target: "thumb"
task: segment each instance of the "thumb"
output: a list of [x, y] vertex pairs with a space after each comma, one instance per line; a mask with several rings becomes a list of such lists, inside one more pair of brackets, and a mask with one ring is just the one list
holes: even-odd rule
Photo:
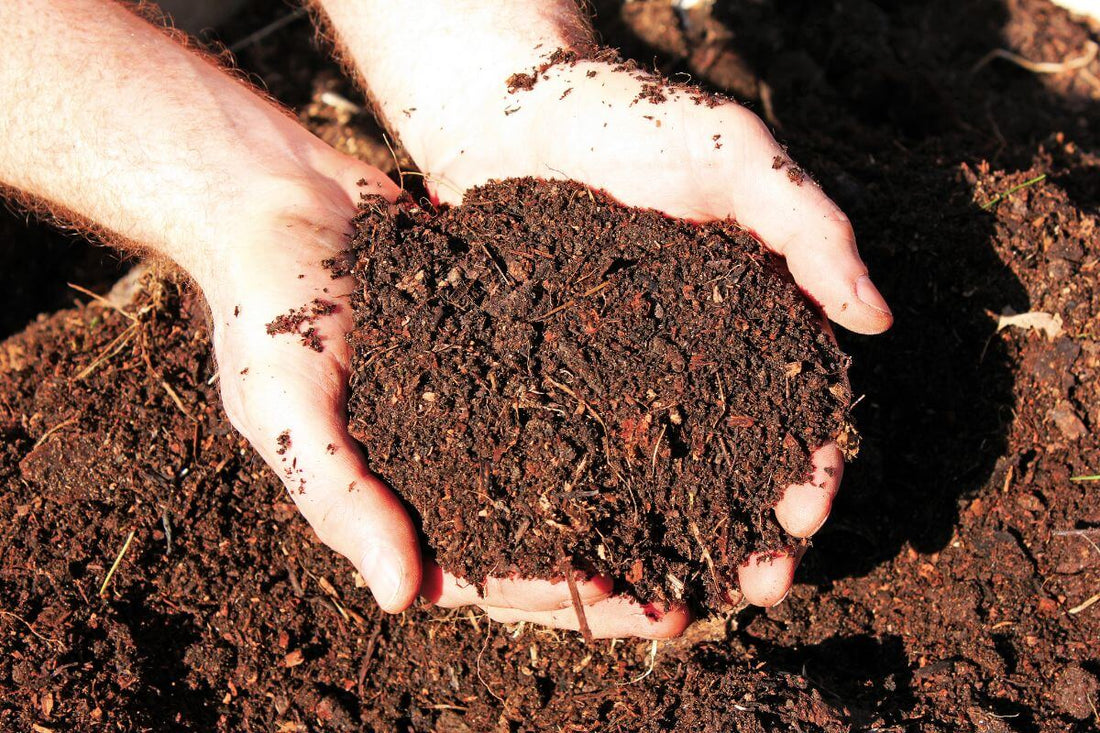
[[[287, 485], [304, 516], [324, 543], [349, 559], [366, 581], [379, 606], [387, 612], [395, 613], [404, 610], [416, 599], [421, 582], [422, 568], [416, 531], [401, 502], [389, 487], [366, 469], [358, 448], [347, 436], [315, 434], [302, 452], [294, 454], [299, 460], [298, 467], [315, 478], [302, 490], [296, 489], [293, 476]], [[316, 448], [325, 445], [323, 456], [316, 455]]]
[[859, 254], [853, 229], [847, 217], [813, 180], [805, 174], [776, 142], [762, 121], [747, 110], [739, 110], [736, 119], [741, 130], [740, 161], [730, 179], [732, 188], [723, 199], [730, 202], [729, 211], [714, 212], [719, 215], [732, 215], [743, 226], [753, 231], [770, 249], [783, 256], [792, 275], [804, 292], [822, 308], [828, 318], [851, 331], [867, 334], [881, 333], [890, 327], [894, 318], [885, 300], [873, 283]]
[[223, 383], [225, 405], [232, 422], [248, 439], [283, 482], [300, 511], [323, 543], [348, 558], [362, 575], [383, 611], [394, 613], [404, 610], [417, 598], [422, 572], [417, 531], [397, 495], [368, 470], [358, 446], [345, 431], [341, 397], [330, 397], [329, 389], [300, 389], [299, 381], [275, 368], [256, 363], [242, 379], [251, 383], [241, 390]]

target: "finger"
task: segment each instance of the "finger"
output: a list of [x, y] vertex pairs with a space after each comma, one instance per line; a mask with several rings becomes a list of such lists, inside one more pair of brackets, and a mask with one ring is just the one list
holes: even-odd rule
[[740, 144], [728, 152], [729, 160], [737, 159], [729, 183], [731, 190], [726, 198], [728, 210], [715, 212], [720, 216], [732, 216], [743, 226], [753, 231], [765, 244], [785, 258], [792, 276], [809, 297], [819, 304], [830, 319], [852, 331], [870, 334], [884, 332], [893, 323], [890, 309], [872, 281], [857, 249], [855, 235], [848, 218], [814, 181], [804, 174], [775, 141], [762, 121], [746, 109], [732, 107], [724, 111], [724, 121]]
[[778, 523], [790, 534], [796, 537], [810, 537], [827, 521], [833, 500], [839, 488], [843, 473], [843, 456], [838, 446], [831, 442], [815, 451], [811, 456], [814, 471], [809, 481], [788, 486], [774, 510]]
[[747, 562], [738, 568], [738, 577], [741, 590], [745, 600], [753, 605], [769, 607], [776, 605], [784, 600], [790, 589], [798, 559], [794, 553], [787, 552], [776, 556], [771, 556], [758, 553], [751, 556]]
[[[451, 608], [468, 605], [493, 606], [528, 611], [553, 611], [572, 607], [573, 602], [569, 584], [563, 579], [554, 580], [489, 577], [481, 594], [476, 585], [445, 572], [434, 563], [425, 563], [421, 595], [431, 602], [442, 607]], [[590, 605], [609, 597], [613, 586], [611, 579], [604, 576], [596, 576], [590, 579], [579, 578], [576, 587], [582, 604]]]
[[398, 497], [381, 481], [369, 472], [359, 449], [344, 429], [343, 402], [339, 376], [320, 377], [298, 364], [299, 370], [284, 369], [277, 358], [256, 359], [247, 375], [241, 375], [246, 385], [236, 390], [223, 384], [227, 412], [236, 425], [279, 476], [299, 509], [323, 543], [347, 557], [363, 576], [380, 606], [388, 612], [400, 612], [415, 600], [421, 576], [417, 534]]
[[[666, 639], [681, 635], [690, 622], [690, 615], [685, 606], [676, 606], [666, 609], [651, 605], [643, 605], [634, 600], [616, 595], [584, 608], [585, 620], [593, 638], [623, 638], [634, 637], [654, 639]], [[572, 607], [549, 611], [529, 611], [489, 606], [484, 609], [491, 619], [504, 623], [517, 623], [523, 621], [542, 626], [575, 631], [581, 627], [576, 609]]]

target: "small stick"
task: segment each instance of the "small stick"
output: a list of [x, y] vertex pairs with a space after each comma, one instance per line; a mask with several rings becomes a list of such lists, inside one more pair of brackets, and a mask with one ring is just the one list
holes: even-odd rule
[[505, 284], [510, 286], [512, 284], [508, 276], [490, 252], [487, 246], [482, 242], [478, 242], [481, 248], [490, 262], [496, 270]]
[[660, 433], [654, 446], [652, 457], [652, 474], [655, 478], [657, 474], [657, 462], [660, 445], [665, 435], [667, 428], [667, 424], [662, 424], [662, 428]]
[[572, 566], [569, 557], [562, 551], [563, 563], [565, 568], [566, 578], [570, 593], [574, 609], [578, 617], [579, 630], [583, 637], [587, 646], [593, 646], [595, 640], [589, 627], [574, 575]]
[[99, 590], [98, 596], [103, 597], [105, 594], [109, 583], [119, 566], [135, 535], [136, 530], [131, 530], [121, 550], [115, 559], [106, 576]]
[[187, 410], [177, 392], [170, 386], [166, 380], [162, 379], [161, 378], [160, 383], [178, 409], [190, 420], [197, 423], [197, 419]]

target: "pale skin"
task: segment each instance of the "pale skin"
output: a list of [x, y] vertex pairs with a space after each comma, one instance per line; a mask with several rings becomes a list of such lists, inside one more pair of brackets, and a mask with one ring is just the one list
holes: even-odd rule
[[[350, 355], [344, 336], [353, 323], [347, 306], [317, 322], [325, 349], [317, 354], [289, 336], [270, 337], [264, 324], [318, 297], [341, 303], [352, 284], [332, 278], [319, 263], [342, 249], [361, 192], [396, 198], [399, 188], [380, 171], [330, 149], [282, 111], [210, 62], [110, 0], [26, 0], [0, 4], [0, 26], [7, 36], [0, 60], [0, 88], [8, 90], [0, 110], [0, 183], [69, 217], [94, 225], [123, 243], [177, 262], [201, 288], [210, 306], [224, 407], [231, 421], [286, 483], [296, 504], [322, 540], [354, 563], [384, 610], [399, 612], [421, 595], [442, 606], [480, 605], [494, 620], [578, 628], [567, 582], [493, 578], [482, 592], [422, 560], [414, 527], [391, 489], [371, 474], [360, 448], [347, 434], [344, 410]], [[434, 197], [453, 204], [471, 186], [507, 176], [569, 177], [605, 190], [623, 202], [694, 220], [734, 217], [785, 258], [798, 283], [832, 321], [859, 333], [879, 333], [891, 325], [890, 311], [867, 275], [848, 219], [814, 182], [795, 185], [772, 163], [785, 154], [755, 115], [732, 103], [699, 106], [680, 92], [661, 105], [635, 101], [644, 80], [600, 62], [555, 66], [530, 90], [508, 94], [505, 80], [515, 72], [531, 72], [551, 50], [587, 45], [588, 29], [570, 1], [420, 0], [415, 3], [325, 0], [319, 4], [384, 117], [424, 172]], [[596, 637], [668, 637], [680, 633], [690, 620], [682, 607], [654, 609], [611, 594], [612, 579], [597, 577], [578, 583], [588, 625]], [[810, 537], [827, 519], [843, 466], [839, 450], [831, 443], [815, 451], [813, 480], [787, 489], [774, 512], [779, 523], [796, 537]], [[784, 599], [798, 560], [794, 551], [751, 560], [738, 570], [740, 590], [748, 602], [770, 606]], [[279, 434], [291, 435], [290, 449], [279, 455]], [[409, 52], [407, 41], [415, 36], [419, 52]]]

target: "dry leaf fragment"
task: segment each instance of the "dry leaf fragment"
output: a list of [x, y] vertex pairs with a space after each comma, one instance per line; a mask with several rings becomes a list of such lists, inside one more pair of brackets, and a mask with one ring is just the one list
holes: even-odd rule
[[997, 321], [997, 332], [1009, 327], [1015, 327], [1027, 330], [1040, 330], [1046, 333], [1047, 337], [1052, 340], [1061, 334], [1063, 322], [1060, 314], [1051, 314], [1043, 312], [1033, 311], [1025, 313], [1015, 314], [1009, 313], [998, 316]]
[[284, 656], [284, 666], [287, 668], [291, 668], [299, 665], [304, 662], [304, 655], [301, 649], [296, 649]]

